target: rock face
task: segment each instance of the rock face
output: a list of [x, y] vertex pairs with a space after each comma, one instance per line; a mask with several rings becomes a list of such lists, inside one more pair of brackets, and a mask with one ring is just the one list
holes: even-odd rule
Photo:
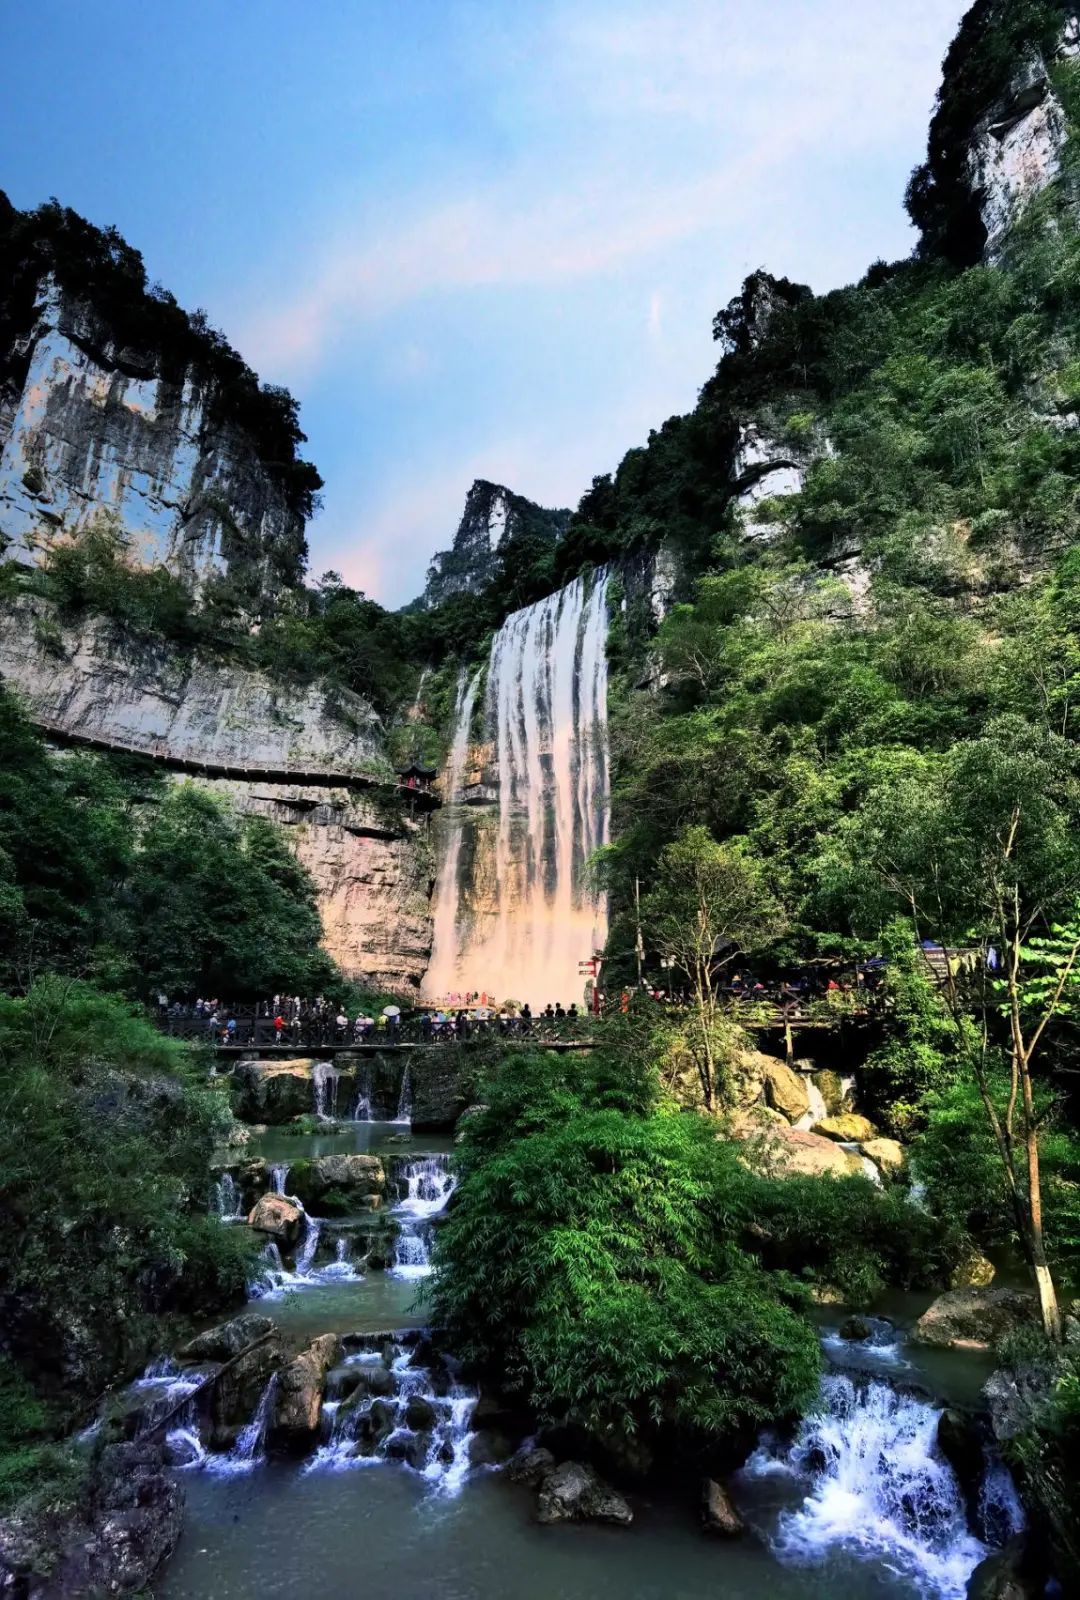
[[242, 1120], [255, 1123], [280, 1124], [305, 1113], [312, 1112], [314, 1107], [313, 1059], [294, 1059], [241, 1061], [236, 1068], [233, 1081], [234, 1112]]
[[953, 1289], [939, 1296], [914, 1325], [911, 1336], [915, 1342], [939, 1347], [990, 1348], [1021, 1326], [1037, 1324], [1037, 1310], [1033, 1294], [1008, 1288], [972, 1288]]
[[754, 423], [741, 426], [739, 441], [733, 463], [733, 503], [740, 516], [741, 532], [745, 541], [756, 543], [768, 543], [781, 531], [779, 525], [764, 519], [759, 510], [763, 502], [800, 493], [803, 487], [807, 462], [801, 451], [797, 453]]
[[592, 1468], [576, 1462], [564, 1462], [547, 1475], [540, 1484], [536, 1516], [538, 1521], [545, 1524], [579, 1521], [594, 1521], [626, 1526], [632, 1522], [633, 1514], [628, 1502], [599, 1478]]
[[1033, 51], [1019, 66], [1005, 96], [991, 108], [976, 127], [968, 155], [968, 175], [987, 235], [986, 252], [991, 259], [999, 255], [1013, 225], [1034, 197], [1059, 175], [1066, 134], [1065, 116], [1042, 56]]
[[739, 1127], [736, 1137], [750, 1140], [765, 1170], [772, 1176], [822, 1176], [847, 1177], [864, 1175], [860, 1158], [833, 1141], [812, 1133], [774, 1123], [757, 1122], [751, 1127]]
[[142, 566], [163, 565], [196, 587], [213, 574], [240, 570], [264, 589], [299, 579], [305, 550], [303, 515], [291, 507], [285, 483], [242, 428], [214, 412], [215, 379], [195, 366], [165, 374], [160, 354], [119, 347], [105, 316], [62, 292], [51, 277], [40, 281], [29, 329], [14, 352], [3, 352], [10, 377], [0, 391], [0, 526], [11, 543], [7, 554], [26, 564], [38, 563], [56, 542], [82, 530], [104, 508], [114, 514], [131, 563]]
[[451, 550], [437, 554], [429, 567], [422, 604], [432, 608], [454, 594], [479, 592], [492, 578], [495, 570], [494, 557], [504, 541], [523, 535], [532, 535], [554, 543], [566, 532], [571, 516], [571, 511], [545, 509], [503, 487], [484, 480], [476, 480], [469, 491], [464, 511]]
[[179, 1352], [184, 1361], [226, 1361], [237, 1355], [253, 1343], [271, 1333], [275, 1325], [271, 1318], [255, 1313], [246, 1313], [196, 1336]]

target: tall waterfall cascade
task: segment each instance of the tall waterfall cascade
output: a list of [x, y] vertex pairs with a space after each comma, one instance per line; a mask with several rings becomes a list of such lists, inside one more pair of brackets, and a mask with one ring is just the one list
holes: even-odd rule
[[[466, 792], [465, 781], [481, 674], [460, 685], [454, 736], [446, 774], [447, 824], [437, 885], [433, 953], [424, 988], [430, 998], [475, 991], [541, 1006], [550, 1001], [582, 1001], [579, 965], [603, 945], [607, 926], [606, 900], [589, 882], [588, 858], [608, 840], [609, 810], [607, 719], [607, 574], [602, 570], [590, 580], [579, 578], [556, 593], [510, 616], [494, 639], [487, 668], [482, 738], [490, 780], [479, 785], [479, 797]], [[497, 804], [484, 804], [497, 791]]]

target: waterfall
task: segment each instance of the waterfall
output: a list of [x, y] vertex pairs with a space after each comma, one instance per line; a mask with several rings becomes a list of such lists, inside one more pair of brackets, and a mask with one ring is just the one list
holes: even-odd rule
[[370, 1059], [365, 1058], [358, 1070], [357, 1081], [357, 1098], [353, 1113], [353, 1121], [369, 1122], [372, 1120], [372, 1102], [373, 1098], [372, 1067]]
[[272, 1375], [263, 1391], [252, 1419], [240, 1430], [232, 1451], [225, 1457], [206, 1456], [204, 1461], [207, 1466], [219, 1472], [230, 1473], [247, 1471], [265, 1460], [264, 1443], [276, 1395], [277, 1377]]
[[483, 671], [480, 667], [468, 681], [464, 672], [460, 676], [456, 700], [454, 733], [447, 766], [444, 796], [448, 825], [435, 891], [432, 955], [426, 982], [429, 993], [437, 997], [456, 988], [458, 956], [457, 943], [458, 881], [464, 823], [460, 808], [459, 793], [470, 743], [475, 706]]
[[398, 1103], [395, 1116], [393, 1120], [397, 1123], [411, 1124], [412, 1102], [412, 1096], [410, 1064], [406, 1061], [402, 1078]]
[[394, 1208], [400, 1230], [394, 1244], [394, 1259], [389, 1274], [403, 1280], [417, 1280], [431, 1273], [431, 1220], [445, 1209], [456, 1182], [450, 1170], [449, 1155], [435, 1154], [405, 1159], [394, 1164], [393, 1175], [401, 1198]]
[[316, 1062], [313, 1068], [312, 1074], [314, 1115], [321, 1120], [331, 1120], [336, 1119], [339, 1075], [332, 1062]]
[[287, 1163], [275, 1163], [270, 1166], [269, 1171], [271, 1190], [274, 1195], [284, 1196], [287, 1179], [290, 1168]]
[[935, 1447], [940, 1411], [924, 1400], [898, 1392], [886, 1383], [836, 1374], [823, 1377], [820, 1411], [804, 1419], [791, 1446], [762, 1444], [742, 1471], [747, 1479], [789, 1474], [807, 1491], [799, 1508], [782, 1512], [772, 1543], [779, 1558], [794, 1564], [819, 1563], [833, 1548], [885, 1562], [893, 1570], [911, 1578], [914, 1593], [937, 1596], [939, 1600], [962, 1600], [970, 1573], [987, 1551], [968, 1531], [963, 1494], [953, 1472]]
[[[589, 585], [584, 578], [508, 618], [491, 644], [484, 718], [498, 784], [498, 811], [486, 857], [479, 837], [468, 864], [462, 858], [460, 828], [451, 836], [438, 886], [436, 952], [424, 986], [433, 999], [455, 991], [477, 991], [539, 1004], [580, 997], [579, 963], [593, 954], [606, 938], [606, 903], [587, 883], [587, 859], [608, 840], [607, 682], [607, 576], [600, 571]], [[461, 700], [453, 747], [464, 761], [477, 676]]]
[[809, 1131], [819, 1122], [825, 1119], [828, 1115], [827, 1105], [821, 1092], [815, 1084], [808, 1078], [805, 1085], [807, 1090], [809, 1105], [808, 1112], [794, 1124], [795, 1129], [801, 1131]]
[[322, 1226], [321, 1219], [306, 1214], [304, 1239], [296, 1259], [296, 1278], [301, 1279], [309, 1277], [317, 1249]]
[[211, 1202], [212, 1212], [223, 1222], [243, 1220], [244, 1215], [242, 1207], [240, 1190], [232, 1174], [224, 1171], [214, 1186]]

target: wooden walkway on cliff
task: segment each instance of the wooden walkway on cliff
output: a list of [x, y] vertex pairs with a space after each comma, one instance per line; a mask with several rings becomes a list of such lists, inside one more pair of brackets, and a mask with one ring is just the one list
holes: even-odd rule
[[164, 740], [136, 742], [78, 729], [39, 715], [31, 715], [32, 724], [57, 743], [143, 758], [175, 770], [202, 777], [340, 788], [390, 790], [423, 810], [435, 810], [441, 802], [433, 790], [420, 788], [353, 768], [302, 764], [270, 766], [262, 764], [216, 761], [173, 752]]

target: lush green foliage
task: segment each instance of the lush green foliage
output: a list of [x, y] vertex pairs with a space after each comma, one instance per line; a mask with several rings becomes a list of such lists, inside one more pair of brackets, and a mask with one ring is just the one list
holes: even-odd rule
[[261, 997], [282, 988], [307, 993], [340, 991], [341, 978], [319, 947], [320, 925], [311, 882], [269, 822], [258, 818], [240, 819], [194, 783], [171, 788], [148, 763], [78, 754], [51, 756], [7, 692], [0, 690], [0, 739], [5, 753], [0, 775], [0, 980], [7, 989], [25, 987], [41, 972], [64, 971], [138, 994], [216, 994], [226, 998]]
[[140, 1360], [163, 1338], [163, 1318], [213, 1309], [244, 1295], [249, 1247], [238, 1231], [223, 1229], [208, 1215], [210, 1154], [230, 1116], [223, 1096], [198, 1086], [188, 1049], [164, 1038], [127, 1005], [77, 982], [50, 977], [39, 981], [24, 1000], [0, 998], [0, 1072], [3, 1084], [0, 1123], [0, 1201], [7, 1222], [0, 1242], [0, 1304], [7, 1352], [33, 1373], [37, 1387], [83, 1397]]
[[510, 1059], [483, 1092], [487, 1108], [467, 1121], [454, 1206], [437, 1239], [434, 1311], [464, 1355], [497, 1373], [546, 1415], [623, 1433], [663, 1422], [698, 1438], [724, 1436], [798, 1411], [814, 1388], [819, 1360], [815, 1335], [795, 1310], [809, 1282], [838, 1282], [858, 1298], [890, 1279], [910, 1280], [933, 1256], [934, 1226], [862, 1180], [783, 1183], [760, 1179], [742, 1164], [737, 1147], [717, 1137], [716, 1123], [662, 1105], [649, 1059], [649, 1043], [623, 1033], [617, 1043], [582, 1059], [523, 1053]]

